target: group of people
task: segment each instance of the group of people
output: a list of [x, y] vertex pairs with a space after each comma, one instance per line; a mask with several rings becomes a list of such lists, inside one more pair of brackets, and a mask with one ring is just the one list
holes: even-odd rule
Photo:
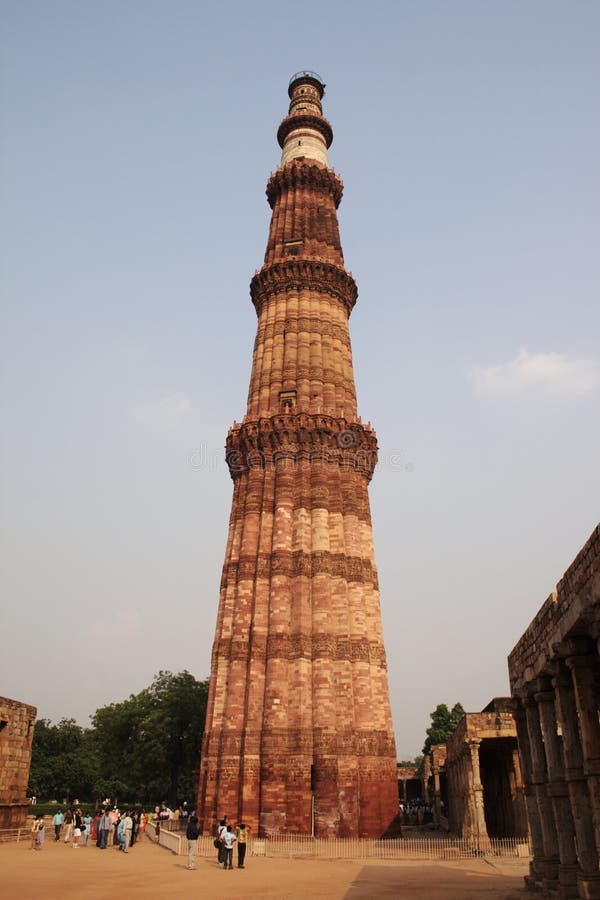
[[[105, 807], [94, 815], [83, 815], [81, 808], [69, 806], [65, 811], [58, 810], [52, 819], [55, 842], [72, 843], [72, 848], [79, 848], [81, 839], [86, 847], [90, 838], [100, 850], [114, 845], [127, 854], [138, 837], [145, 832], [149, 816], [143, 811], [126, 811], [122, 813], [116, 807], [112, 809]], [[225, 816], [219, 824], [215, 844], [218, 862], [226, 870], [233, 870], [233, 846], [237, 844], [237, 866], [242, 870], [245, 866], [245, 859], [250, 827], [243, 823], [232, 826]], [[187, 822], [186, 834], [188, 845], [188, 869], [196, 869], [197, 847], [200, 834], [198, 819], [194, 813], [190, 817], [185, 809], [184, 815], [176, 818]], [[44, 815], [35, 815], [31, 833], [31, 848], [41, 850], [45, 836]], [[159, 832], [161, 822], [165, 825], [173, 820], [167, 806], [155, 810], [155, 823]]]
[[81, 839], [83, 838], [83, 845], [87, 846], [91, 830], [92, 816], [83, 814], [81, 808], [77, 806], [73, 807], [70, 806], [65, 812], [58, 810], [52, 818], [52, 823], [54, 828], [55, 842], [61, 841], [61, 831], [64, 825], [64, 843], [67, 844], [71, 842], [74, 849], [79, 848]]
[[405, 825], [419, 826], [426, 825], [433, 821], [433, 812], [430, 805], [419, 801], [408, 802], [402, 801], [399, 804], [399, 808], [402, 824]]
[[227, 822], [227, 817], [224, 817], [219, 824], [215, 841], [215, 846], [218, 851], [217, 856], [218, 862], [223, 865], [224, 869], [233, 869], [233, 849], [235, 844], [237, 844], [237, 856], [238, 868], [243, 869], [247, 847], [248, 835], [251, 828], [243, 823], [236, 824], [235, 829]]
[[188, 824], [189, 812], [187, 802], [173, 810], [164, 801], [161, 805], [155, 807], [154, 815], [154, 819], [160, 822], [160, 827], [170, 831], [178, 831]]
[[[121, 813], [118, 808], [109, 809], [105, 807], [92, 817], [90, 814], [84, 815], [79, 807], [70, 807], [65, 811], [57, 811], [52, 820], [56, 842], [60, 842], [61, 838], [75, 849], [82, 845], [87, 847], [90, 837], [99, 849], [105, 849], [109, 846], [114, 846], [127, 853], [138, 836], [144, 833], [148, 819], [144, 811], [126, 811]], [[32, 846], [40, 849], [44, 838], [43, 816], [36, 816], [32, 828]], [[64, 834], [61, 833], [64, 826]], [[40, 828], [39, 819], [42, 823]]]
[[[233, 848], [237, 843], [237, 860], [238, 868], [243, 869], [244, 865], [250, 827], [241, 822], [234, 827], [226, 823], [228, 817], [224, 817], [219, 824], [214, 844], [217, 851], [217, 861], [225, 869], [233, 870]], [[193, 871], [196, 867], [197, 847], [200, 833], [197, 815], [193, 814], [188, 818], [186, 833], [188, 848], [188, 869]]]

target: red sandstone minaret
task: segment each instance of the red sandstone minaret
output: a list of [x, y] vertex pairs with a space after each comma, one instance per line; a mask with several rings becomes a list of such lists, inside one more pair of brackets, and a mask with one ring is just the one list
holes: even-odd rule
[[342, 181], [328, 166], [327, 150], [332, 142], [332, 128], [322, 113], [323, 81], [313, 72], [299, 72], [289, 83], [290, 108], [276, 135], [282, 150], [281, 166], [268, 180], [266, 193], [273, 212], [264, 264], [251, 281], [251, 295], [258, 317], [246, 416], [229, 430], [226, 449], [234, 490], [214, 645], [207, 716], [201, 756], [198, 811], [205, 834], [224, 815], [252, 826], [255, 835], [284, 831], [329, 836], [380, 836], [391, 828], [398, 809], [396, 763], [367, 486], [377, 460], [375, 431], [357, 416], [348, 319], [357, 297], [356, 283], [344, 267], [336, 211], [342, 197]]

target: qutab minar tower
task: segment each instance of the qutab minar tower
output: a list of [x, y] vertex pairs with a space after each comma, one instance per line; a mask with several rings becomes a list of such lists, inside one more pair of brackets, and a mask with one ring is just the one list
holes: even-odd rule
[[393, 829], [398, 807], [396, 764], [368, 492], [377, 456], [376, 433], [357, 416], [348, 319], [357, 298], [356, 282], [345, 270], [336, 212], [342, 196], [342, 181], [327, 164], [333, 129], [322, 114], [323, 81], [313, 72], [299, 72], [291, 79], [289, 112], [276, 134], [282, 150], [281, 166], [269, 179], [266, 191], [272, 214], [264, 265], [251, 281], [251, 295], [258, 317], [246, 416], [230, 429], [225, 450], [234, 489], [212, 661], [209, 698], [200, 769], [198, 813], [204, 833], [211, 832], [222, 815], [250, 825], [255, 836], [284, 831], [329, 836], [379, 836]]

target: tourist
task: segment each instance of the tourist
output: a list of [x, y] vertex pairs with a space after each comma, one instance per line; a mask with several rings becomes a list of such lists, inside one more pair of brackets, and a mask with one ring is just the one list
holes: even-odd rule
[[239, 823], [236, 828], [237, 846], [238, 864], [238, 868], [243, 869], [247, 846], [248, 831], [251, 829], [243, 823]]
[[131, 841], [133, 828], [133, 823], [132, 818], [129, 811], [126, 811], [123, 819], [124, 851], [126, 853], [128, 853], [129, 847], [131, 845]]
[[119, 844], [117, 830], [118, 824], [120, 820], [120, 813], [119, 808], [115, 807], [110, 811], [109, 815], [111, 822], [111, 835], [109, 833], [108, 844], [112, 846], [118, 846]]
[[121, 852], [125, 850], [124, 816], [119, 819], [117, 824], [116, 831], [116, 835], [118, 843], [118, 848]]
[[148, 815], [143, 811], [142, 811], [139, 818], [139, 823], [138, 834], [144, 834], [146, 830], [146, 826], [148, 821]]
[[233, 860], [233, 846], [236, 841], [236, 836], [233, 834], [232, 827], [228, 825], [222, 837], [224, 848], [224, 869], [233, 869], [232, 858]]
[[189, 819], [186, 831], [186, 836], [188, 844], [188, 870], [192, 870], [196, 868], [196, 861], [198, 840], [199, 834], [197, 817], [193, 814]]
[[109, 814], [105, 809], [99, 821], [99, 832], [100, 838], [98, 847], [101, 849], [107, 849], [108, 837], [111, 827], [111, 819]]
[[35, 845], [35, 849], [41, 850], [45, 839], [45, 832], [44, 817], [41, 813], [38, 818], [38, 827], [36, 835]]
[[64, 843], [66, 844], [70, 842], [72, 835], [74, 816], [73, 809], [69, 806], [64, 816], [65, 833], [64, 834]]
[[79, 841], [81, 836], [83, 832], [83, 819], [81, 811], [78, 807], [74, 812], [73, 833], [73, 843], [72, 845], [74, 849], [79, 848]]
[[84, 829], [83, 834], [83, 845], [87, 848], [88, 841], [91, 834], [92, 828], [92, 816], [88, 813], [83, 819], [83, 825]]
[[34, 849], [37, 841], [37, 837], [40, 826], [40, 816], [36, 814], [32, 823], [31, 832], [31, 845], [30, 849]]
[[139, 831], [140, 813], [139, 811], [136, 811], [131, 814], [132, 822], [132, 826], [131, 839], [130, 846], [133, 846], [136, 840]]
[[55, 835], [55, 842], [60, 842], [60, 833], [64, 820], [64, 814], [60, 810], [53, 816], [52, 823], [54, 827]]
[[94, 816], [91, 823], [91, 839], [96, 841], [96, 846], [99, 846], [99, 823], [101, 816], [101, 812], [95, 812]]
[[223, 838], [225, 833], [227, 829], [227, 817], [225, 816], [221, 821], [218, 827], [217, 832], [217, 840], [219, 841], [218, 848], [218, 862], [221, 864], [224, 860], [224, 843]]

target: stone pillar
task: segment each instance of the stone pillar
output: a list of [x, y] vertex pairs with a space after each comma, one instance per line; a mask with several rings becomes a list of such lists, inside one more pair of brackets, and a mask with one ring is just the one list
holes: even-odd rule
[[433, 772], [434, 795], [433, 816], [434, 824], [438, 827], [440, 826], [441, 816], [441, 796], [440, 773], [439, 765], [433, 765]]
[[463, 745], [458, 761], [457, 773], [459, 806], [457, 811], [459, 824], [459, 832], [461, 837], [470, 839], [473, 835], [473, 813], [470, 802], [471, 796], [469, 763], [467, 759], [467, 748]]
[[509, 773], [509, 780], [513, 807], [515, 835], [517, 837], [528, 837], [528, 824], [523, 781], [520, 764], [518, 746], [512, 750], [511, 759], [511, 765]]
[[571, 656], [566, 659], [567, 666], [571, 669], [580, 729], [584, 772], [586, 776], [592, 806], [596, 848], [600, 854], [600, 725], [598, 715], [598, 694], [596, 684], [598, 656], [595, 652], [582, 656]]
[[534, 787], [542, 833], [544, 859], [542, 883], [544, 888], [547, 892], [558, 890], [558, 867], [559, 863], [558, 846], [554, 813], [551, 800], [548, 794], [546, 763], [540, 723], [538, 706], [534, 698], [526, 698], [525, 705], [527, 728], [531, 755], [532, 775], [532, 783]]
[[579, 869], [578, 880], [579, 896], [583, 898], [600, 898], [600, 887], [599, 860], [595, 840], [592, 807], [583, 766], [583, 759], [573, 684], [570, 672], [562, 665], [552, 682], [555, 690], [557, 715], [561, 727], [566, 781], [570, 800], [576, 840]]
[[459, 835], [459, 831], [457, 819], [458, 795], [456, 773], [455, 762], [447, 757], [446, 766], [447, 788], [447, 808], [446, 813], [448, 820], [449, 832]]
[[525, 709], [520, 700], [515, 700], [515, 706], [513, 711], [516, 727], [523, 783], [525, 802], [529, 824], [533, 853], [533, 859], [530, 865], [530, 873], [525, 879], [526, 885], [529, 889], [534, 889], [542, 884], [545, 862], [542, 831], [539, 811], [537, 803], [535, 790], [532, 779], [531, 751]]
[[431, 776], [431, 765], [429, 757], [425, 756], [423, 763], [422, 785], [423, 795], [422, 800], [424, 804], [429, 804], [429, 780]]
[[489, 845], [489, 838], [486, 825], [484, 807], [483, 786], [481, 780], [479, 758], [479, 748], [481, 743], [481, 739], [469, 739], [467, 742], [471, 772], [472, 801], [472, 805], [474, 832], [474, 836], [477, 840], [479, 850]]
[[552, 804], [559, 854], [559, 888], [558, 897], [563, 898], [574, 898], [578, 896], [577, 880], [578, 868], [574, 837], [574, 827], [568, 790], [565, 782], [563, 752], [560, 739], [558, 735], [554, 693], [549, 679], [540, 679], [539, 685], [541, 689], [534, 698], [538, 704], [538, 708], [548, 777], [547, 792]]

